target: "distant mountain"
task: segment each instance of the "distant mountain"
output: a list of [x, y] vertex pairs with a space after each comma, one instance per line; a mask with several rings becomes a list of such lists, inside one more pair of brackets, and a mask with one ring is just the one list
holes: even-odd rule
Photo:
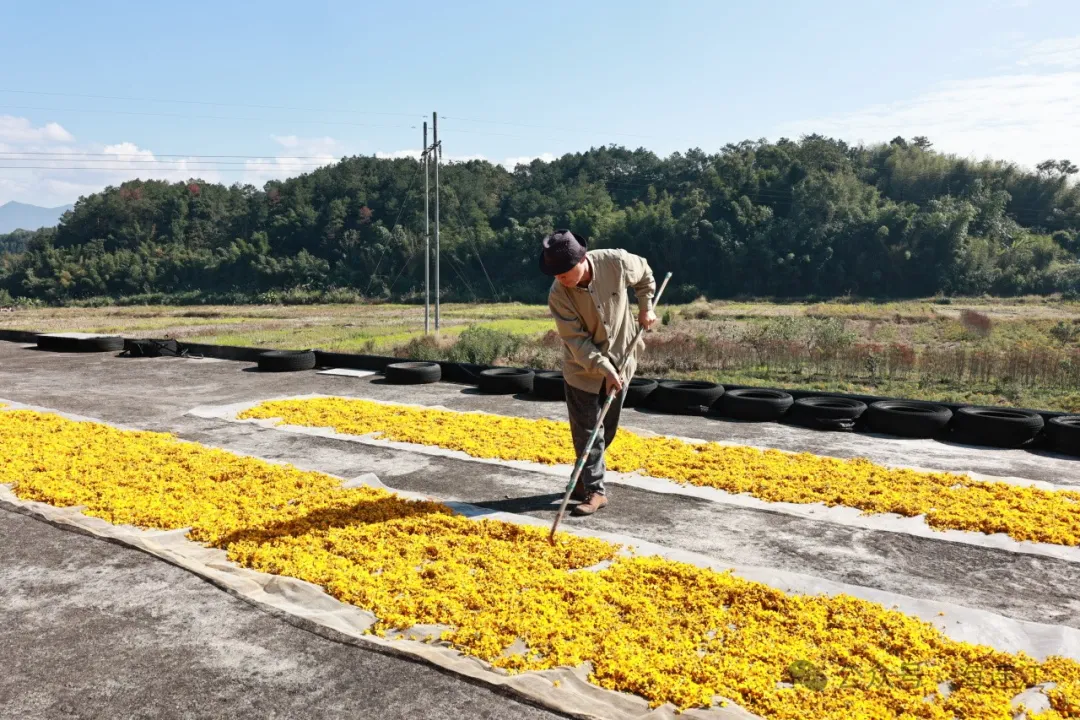
[[57, 225], [64, 212], [72, 209], [74, 205], [46, 208], [12, 201], [0, 206], [0, 234], [9, 233], [16, 229], [36, 230], [38, 228]]

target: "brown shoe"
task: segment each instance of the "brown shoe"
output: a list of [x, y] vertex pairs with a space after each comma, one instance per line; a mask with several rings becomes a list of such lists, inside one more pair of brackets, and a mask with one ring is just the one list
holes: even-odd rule
[[572, 500], [579, 502], [583, 502], [588, 499], [589, 493], [580, 479], [579, 478], [570, 496]]
[[600, 509], [607, 505], [608, 501], [605, 495], [593, 492], [583, 502], [575, 506], [570, 513], [575, 516], [581, 516], [592, 515]]

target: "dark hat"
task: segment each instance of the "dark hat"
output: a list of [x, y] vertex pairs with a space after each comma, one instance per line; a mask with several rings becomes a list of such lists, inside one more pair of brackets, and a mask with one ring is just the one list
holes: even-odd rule
[[540, 270], [546, 275], [553, 276], [559, 275], [569, 271], [585, 257], [587, 240], [583, 237], [577, 237], [568, 230], [559, 230], [544, 238], [542, 242], [542, 250], [539, 257]]

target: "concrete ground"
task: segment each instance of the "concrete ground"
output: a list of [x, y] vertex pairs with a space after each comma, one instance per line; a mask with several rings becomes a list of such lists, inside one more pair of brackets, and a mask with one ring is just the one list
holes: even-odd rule
[[[88, 715], [134, 715], [149, 703], [157, 717], [214, 716], [220, 706], [220, 715], [334, 716], [389, 704], [385, 716], [456, 714], [528, 717], [544, 713], [416, 665], [308, 635], [158, 561], [0, 511], [0, 599], [18, 615], [0, 629], [0, 708], [20, 707], [19, 717], [55, 717], [61, 704]], [[253, 425], [187, 416], [191, 408], [315, 392], [531, 417], [566, 418], [562, 404], [478, 394], [473, 388], [449, 384], [407, 387], [387, 385], [378, 380], [303, 373], [263, 374], [244, 363], [44, 353], [18, 344], [0, 342], [0, 397], [140, 428], [174, 432], [178, 437], [350, 477], [373, 471], [389, 486], [551, 519], [563, 483], [547, 474], [334, 439], [290, 434]], [[610, 505], [594, 518], [567, 521], [708, 555], [724, 563], [766, 567], [994, 612], [1007, 617], [1080, 629], [1080, 564], [881, 530], [870, 530], [619, 485], [612, 488]], [[882, 463], [1041, 480], [1080, 488], [1080, 461], [1036, 452], [996, 450], [859, 435], [818, 432], [774, 424], [750, 424], [625, 410], [623, 427], [841, 457], [865, 456]], [[96, 711], [72, 699], [94, 697]]]
[[20, 514], [0, 510], [0, 605], [4, 606], [0, 642], [0, 718], [75, 720], [94, 718], [412, 718], [515, 718], [538, 720], [559, 716], [496, 694], [425, 665], [327, 639], [272, 616], [181, 569], [139, 551], [64, 530]]

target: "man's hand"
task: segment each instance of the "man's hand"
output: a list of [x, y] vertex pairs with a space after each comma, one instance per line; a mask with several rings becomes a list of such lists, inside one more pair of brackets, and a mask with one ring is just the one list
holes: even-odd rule
[[657, 324], [657, 315], [650, 309], [644, 309], [639, 312], [639, 324], [647, 330], [647, 331], [652, 329]]
[[605, 369], [604, 374], [607, 382], [605, 383], [608, 394], [616, 394], [622, 390], [624, 384], [621, 376], [617, 371]]

